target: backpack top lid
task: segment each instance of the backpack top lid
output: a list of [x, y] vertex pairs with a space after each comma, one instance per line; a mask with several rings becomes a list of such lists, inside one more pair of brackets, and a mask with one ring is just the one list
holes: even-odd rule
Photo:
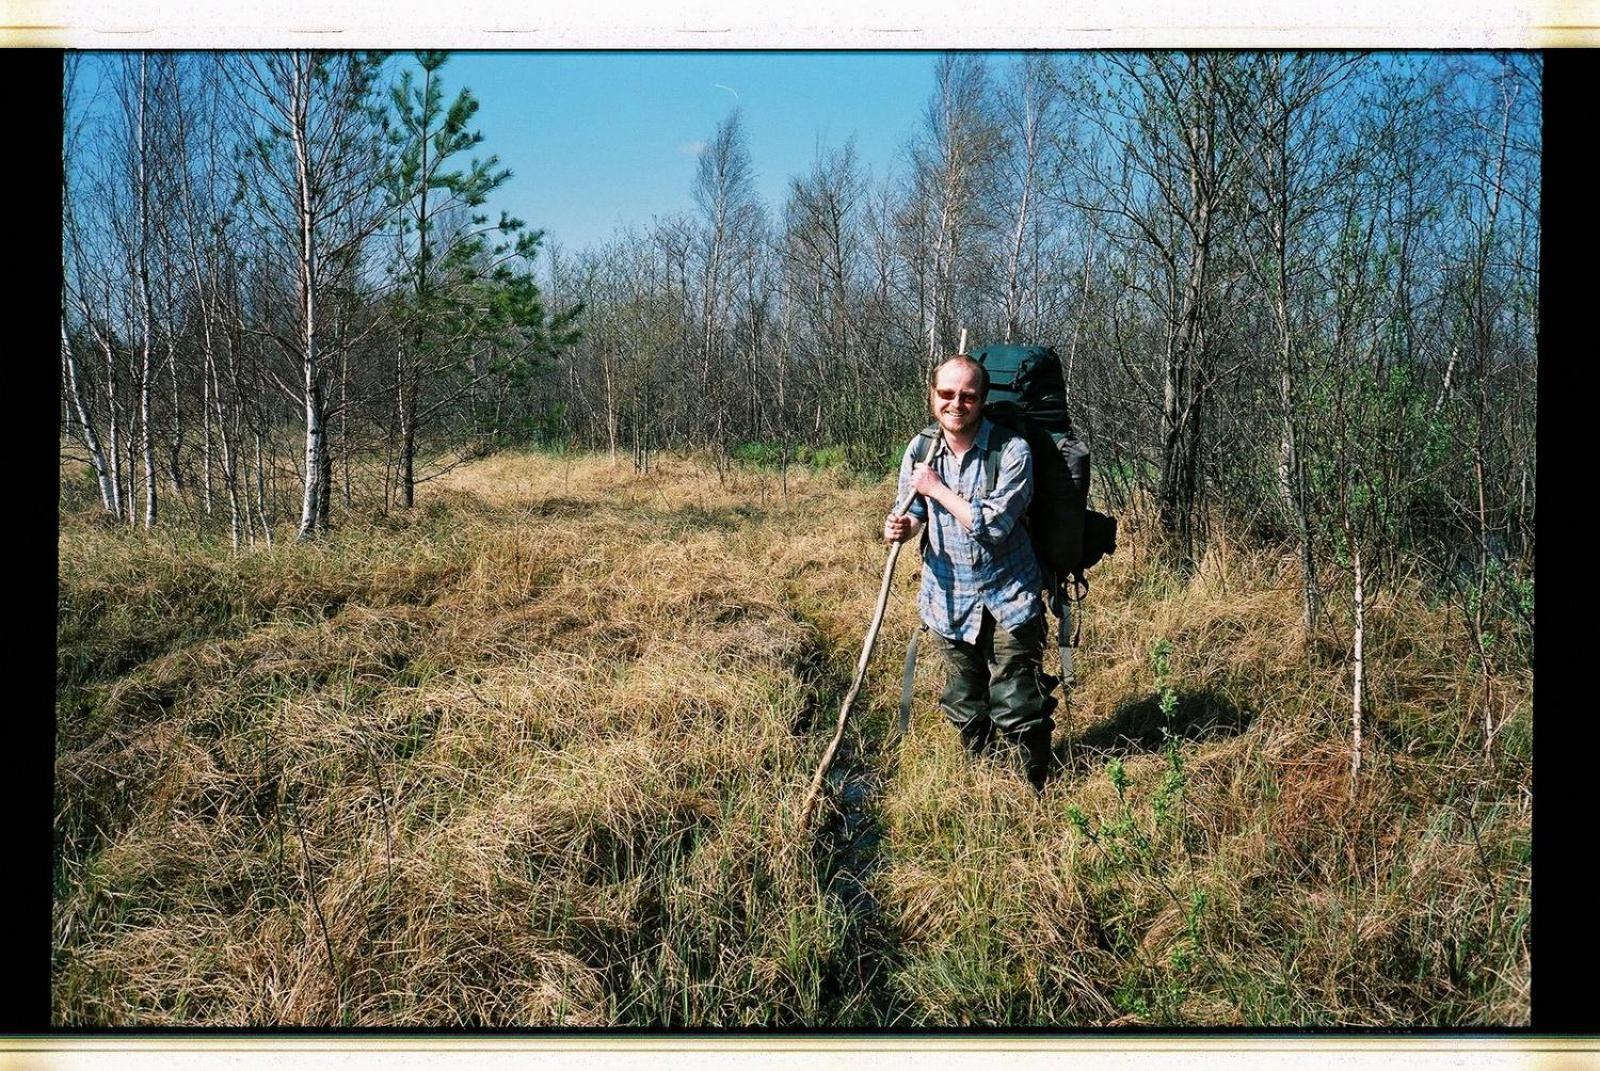
[[991, 378], [991, 388], [1008, 389], [1022, 369], [1030, 371], [1039, 366], [1052, 364], [1059, 373], [1060, 363], [1053, 346], [1032, 344], [992, 344], [974, 351], [971, 356], [988, 370]]
[[1059, 358], [1053, 346], [1039, 345], [1000, 344], [983, 347], [972, 355], [988, 372], [990, 383], [985, 412], [997, 421], [1019, 430], [1017, 412], [1026, 414], [1051, 428], [1066, 431], [1071, 429], [1066, 406], [1064, 376]]

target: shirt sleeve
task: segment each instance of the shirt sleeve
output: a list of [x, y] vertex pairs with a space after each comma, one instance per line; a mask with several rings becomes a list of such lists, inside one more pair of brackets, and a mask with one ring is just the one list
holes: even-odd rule
[[[914, 467], [913, 452], [918, 440], [914, 439], [906, 446], [900, 467], [895, 503], [897, 503], [903, 498], [910, 486], [911, 476]], [[924, 500], [920, 495], [915, 497], [907, 511], [907, 515], [911, 516], [922, 522], [927, 521], [927, 508]]]
[[975, 541], [993, 547], [1003, 541], [1020, 521], [1031, 499], [1034, 485], [1031, 455], [1026, 441], [1019, 435], [1008, 439], [1002, 451], [995, 487], [992, 493], [984, 495], [981, 488], [971, 505], [973, 522], [970, 535]]

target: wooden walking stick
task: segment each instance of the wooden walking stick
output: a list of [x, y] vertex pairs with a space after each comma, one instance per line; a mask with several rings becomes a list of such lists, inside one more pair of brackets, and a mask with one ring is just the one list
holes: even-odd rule
[[[885, 612], [893, 574], [903, 542], [895, 542], [890, 547], [874, 612], [858, 663], [853, 681], [842, 702], [834, 735], [816, 770], [800, 813], [800, 829], [807, 828], [812, 815], [820, 788], [842, 740], [849, 712], [863, 682], [865, 674]], [[916, 494], [908, 488], [905, 496], [893, 507], [892, 516], [902, 515], [908, 510]], [[931, 461], [943, 444], [942, 434], [928, 460]]]

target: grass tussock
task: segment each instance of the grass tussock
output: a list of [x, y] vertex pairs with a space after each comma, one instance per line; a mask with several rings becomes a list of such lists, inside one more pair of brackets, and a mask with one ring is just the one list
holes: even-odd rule
[[59, 586], [55, 1018], [69, 1025], [874, 1025], [1211, 1023], [1265, 1025], [1524, 1023], [1528, 1016], [1530, 674], [1472, 665], [1463, 617], [1404, 584], [1380, 590], [1368, 613], [1369, 743], [1357, 792], [1349, 791], [1349, 618], [1335, 577], [1322, 633], [1301, 637], [1293, 557], [1219, 540], [1188, 581], [1154, 566], [1136, 531], [1094, 575], [1070, 708], [1058, 711], [1058, 776], [1036, 797], [1006, 756], [970, 763], [934, 706], [939, 667], [923, 658], [912, 734], [893, 753], [881, 747], [914, 614], [915, 566], [904, 564], [848, 746], [851, 785], [819, 837], [796, 840], [792, 820], [860, 647], [884, 558], [876, 536], [889, 491], [827, 473], [733, 471], [724, 479], [695, 459], [666, 458], [646, 477], [601, 458], [496, 455], [429, 484], [411, 514], [347, 519], [327, 541], [230, 553], [223, 537], [146, 536], [63, 514]]
[[[1410, 588], [1386, 591], [1367, 612], [1367, 749], [1357, 792], [1350, 795], [1350, 711], [1349, 622], [1334, 605], [1322, 635], [1305, 638], [1299, 627], [1298, 577], [1290, 560], [1223, 542], [1185, 582], [1126, 552], [1106, 561], [1085, 607], [1074, 702], [1056, 720], [1072, 731], [1071, 757], [1058, 731], [1059, 776], [1039, 799], [1023, 789], [1012, 768], [964, 762], [951, 732], [928, 710], [884, 802], [898, 854], [882, 876], [904, 913], [904, 965], [894, 979], [915, 1023], [1023, 1023], [1373, 1025], [1526, 1023], [1528, 1015], [1528, 753], [1522, 745], [1532, 678], [1506, 674], [1491, 683], [1510, 708], [1503, 728], [1485, 752], [1473, 690], [1483, 690], [1460, 622]], [[938, 688], [931, 666], [924, 688]]]

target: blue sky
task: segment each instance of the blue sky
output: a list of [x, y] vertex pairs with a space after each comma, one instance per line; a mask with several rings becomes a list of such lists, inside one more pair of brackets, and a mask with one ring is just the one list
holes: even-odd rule
[[[859, 162], [878, 180], [891, 168], [903, 170], [906, 145], [921, 122], [932, 89], [937, 52], [644, 51], [454, 52], [442, 71], [446, 99], [468, 87], [481, 104], [473, 125], [485, 136], [475, 153], [497, 155], [513, 177], [490, 198], [491, 215], [507, 210], [570, 252], [602, 243], [622, 225], [647, 225], [652, 216], [691, 211], [697, 151], [736, 105], [740, 107], [759, 198], [774, 212], [781, 211], [790, 179], [808, 170], [820, 147], [837, 148], [854, 135]], [[104, 78], [121, 60], [120, 53], [89, 53], [81, 71], [73, 110], [105, 113], [112, 105]], [[393, 71], [413, 60], [403, 51], [391, 59]]]
[[[920, 126], [933, 88], [937, 52], [548, 51], [544, 52], [456, 52], [442, 71], [447, 95], [469, 87], [482, 104], [474, 125], [486, 138], [477, 151], [496, 154], [513, 176], [490, 200], [490, 211], [509, 211], [570, 253], [602, 243], [623, 225], [647, 225], [652, 217], [691, 211], [697, 149], [737, 104], [741, 109], [759, 197], [774, 214], [782, 210], [789, 181], [807, 171], [820, 148], [837, 148], [854, 135], [859, 160], [878, 181], [890, 170], [904, 173], [906, 146]], [[119, 62], [116, 54], [102, 53], [85, 65], [78, 107], [96, 94], [99, 70]], [[1016, 54], [989, 53], [990, 75], [1000, 78]], [[1422, 54], [1421, 63], [1441, 62], [1441, 54]], [[404, 52], [393, 59], [396, 67], [410, 59]], [[1403, 57], [1387, 56], [1385, 64], [1399, 63]]]
[[482, 104], [475, 125], [486, 136], [478, 151], [497, 154], [514, 176], [493, 198], [492, 207], [512, 212], [571, 252], [605, 241], [620, 224], [647, 224], [652, 216], [691, 210], [696, 151], [736, 104], [741, 108], [758, 194], [773, 212], [781, 210], [789, 180], [808, 169], [820, 146], [833, 149], [854, 135], [859, 158], [878, 179], [890, 168], [904, 170], [903, 153], [933, 89], [935, 54], [924, 52], [463, 52], [454, 54], [442, 72], [447, 95], [468, 87]]

